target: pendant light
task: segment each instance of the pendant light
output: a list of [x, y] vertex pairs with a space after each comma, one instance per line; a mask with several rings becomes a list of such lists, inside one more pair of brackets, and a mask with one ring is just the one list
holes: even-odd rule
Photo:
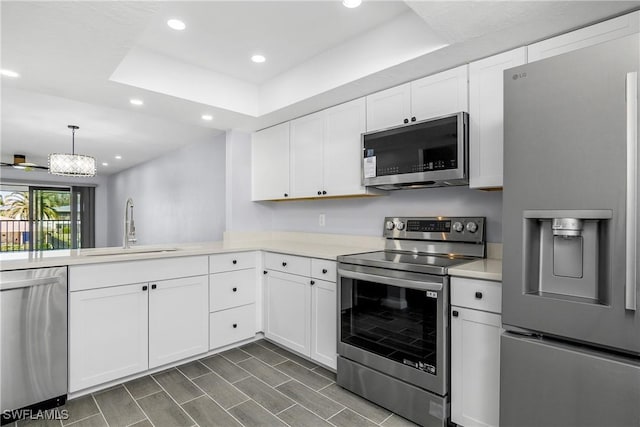
[[72, 154], [67, 154], [53, 153], [49, 155], [49, 173], [56, 175], [71, 176], [96, 176], [96, 161], [94, 157], [83, 155], [75, 154], [75, 131], [80, 127], [73, 125], [67, 125], [72, 131]]

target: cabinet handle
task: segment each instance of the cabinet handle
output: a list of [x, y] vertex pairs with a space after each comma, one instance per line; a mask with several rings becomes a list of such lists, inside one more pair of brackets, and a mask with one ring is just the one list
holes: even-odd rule
[[267, 274], [267, 270], [264, 270], [263, 273], [265, 276]]
[[284, 197], [288, 197], [288, 194], [286, 193], [284, 193]]
[[232, 264], [236, 265], [237, 264], [237, 260], [234, 259], [232, 262]]
[[326, 269], [322, 269], [322, 273], [325, 274], [329, 271]]
[[406, 124], [409, 123], [409, 119], [405, 118], [403, 122]]
[[142, 287], [142, 291], [147, 291], [148, 287], [145, 285], [143, 286]]
[[322, 192], [323, 195], [326, 195], [327, 193], [324, 189]]
[[152, 284], [151, 288], [154, 289], [158, 288], [157, 287], [157, 285], [156, 284]]
[[320, 195], [323, 193], [320, 191], [318, 191], [317, 194]]
[[237, 323], [234, 323], [233, 326], [233, 328], [237, 328], [238, 324], [237, 326]]
[[232, 289], [233, 292], [237, 292], [237, 287], [235, 287], [233, 288]]
[[481, 292], [475, 292], [475, 298], [478, 299], [482, 299], [483, 295]]
[[311, 285], [314, 285], [315, 283], [314, 279], [313, 281], [312, 279], [310, 282]]
[[459, 316], [459, 312], [454, 310], [453, 312], [452, 310], [452, 315], [453, 317], [457, 317]]
[[285, 267], [286, 267], [287, 263], [286, 262], [282, 262], [282, 266]]
[[411, 116], [411, 121], [414, 122], [416, 121], [416, 117], [414, 115], [412, 118]]

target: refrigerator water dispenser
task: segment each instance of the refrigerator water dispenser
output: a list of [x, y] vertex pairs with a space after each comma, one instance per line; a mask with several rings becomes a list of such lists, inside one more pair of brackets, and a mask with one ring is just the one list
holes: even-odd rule
[[525, 279], [525, 293], [551, 298], [601, 304], [608, 304], [609, 237], [610, 211], [526, 211], [524, 216], [525, 226], [524, 251]]

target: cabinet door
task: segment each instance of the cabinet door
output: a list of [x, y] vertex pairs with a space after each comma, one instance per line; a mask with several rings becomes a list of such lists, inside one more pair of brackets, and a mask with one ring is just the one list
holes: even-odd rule
[[336, 370], [337, 358], [337, 308], [336, 283], [322, 280], [313, 280], [314, 284], [311, 287], [311, 303], [312, 301], [311, 316], [311, 358]]
[[479, 426], [499, 426], [499, 388], [501, 316], [495, 314], [453, 306], [451, 320], [451, 420], [455, 423], [466, 427]]
[[69, 299], [69, 391], [73, 392], [143, 371], [148, 369], [148, 291], [142, 289], [148, 285], [145, 283], [82, 291], [71, 292]]
[[362, 155], [361, 142], [361, 134], [366, 131], [366, 107], [364, 97], [350, 102], [325, 110], [325, 124], [323, 162], [323, 189], [327, 196], [350, 195], [364, 193], [361, 174], [361, 159]]
[[307, 356], [310, 356], [310, 333], [311, 327], [310, 323], [311, 291], [308, 278], [268, 270], [265, 280], [265, 336], [270, 339], [282, 345]]
[[322, 169], [324, 129], [324, 112], [319, 112], [291, 121], [290, 160], [291, 197], [317, 197], [321, 195], [323, 186], [322, 179]]
[[252, 200], [269, 200], [286, 198], [289, 194], [289, 121], [254, 133], [252, 139], [251, 169], [252, 173]]
[[498, 188], [503, 186], [503, 73], [505, 69], [524, 64], [526, 60], [526, 48], [522, 47], [504, 53], [471, 63], [469, 69], [470, 112], [469, 116], [470, 128], [470, 141], [469, 145], [470, 157], [470, 188]]
[[410, 84], [406, 83], [386, 90], [366, 96], [367, 121], [366, 126], [368, 132], [375, 131], [391, 127], [402, 125], [405, 119], [410, 119], [411, 89]]
[[149, 369], [208, 351], [208, 276], [197, 276], [149, 283]]
[[463, 111], [468, 111], [468, 69], [467, 64], [459, 67], [433, 75], [411, 82], [411, 121], [418, 121], [455, 113]]
[[618, 38], [637, 33], [640, 29], [640, 13], [638, 11], [612, 19], [548, 39], [539, 42], [528, 46], [528, 62], [532, 62], [608, 41], [614, 40]]

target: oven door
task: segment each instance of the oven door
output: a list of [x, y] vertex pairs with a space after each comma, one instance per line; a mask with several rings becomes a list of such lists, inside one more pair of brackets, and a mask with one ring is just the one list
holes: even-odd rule
[[340, 310], [338, 348], [339, 355], [373, 369], [442, 396], [448, 392], [448, 277], [340, 263], [338, 274], [338, 305]]

